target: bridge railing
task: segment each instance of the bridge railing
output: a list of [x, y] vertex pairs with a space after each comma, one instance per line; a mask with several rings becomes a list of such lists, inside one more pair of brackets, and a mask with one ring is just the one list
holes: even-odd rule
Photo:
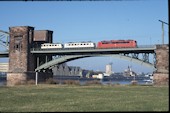
[[156, 45], [137, 45], [137, 48], [156, 48]]

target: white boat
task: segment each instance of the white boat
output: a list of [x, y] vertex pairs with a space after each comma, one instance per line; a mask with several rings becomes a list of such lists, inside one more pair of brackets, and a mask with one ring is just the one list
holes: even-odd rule
[[149, 77], [150, 78], [142, 81], [145, 81], [147, 83], [153, 83], [153, 74], [149, 74], [148, 78]]
[[150, 79], [146, 79], [148, 80], [144, 80], [142, 81], [148, 82], [152, 82], [154, 80]]

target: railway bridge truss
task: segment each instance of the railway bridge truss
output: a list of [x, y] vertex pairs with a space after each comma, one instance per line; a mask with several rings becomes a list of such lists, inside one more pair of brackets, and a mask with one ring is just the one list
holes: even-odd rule
[[5, 50], [9, 50], [9, 32], [4, 31], [0, 30], [0, 45], [1, 49]]
[[[78, 59], [90, 57], [110, 57], [122, 59], [131, 61], [132, 62], [140, 64], [147, 67], [152, 68], [155, 70], [156, 70], [156, 55], [154, 51], [156, 49], [155, 46], [141, 46], [137, 48], [130, 48], [108, 49], [93, 49], [75, 50], [38, 50], [34, 49], [30, 52], [37, 55], [37, 60], [38, 64], [36, 69], [34, 70], [37, 71], [45, 71], [54, 67], [60, 64], [70, 61]], [[39, 63], [39, 57], [44, 56], [48, 59], [48, 55], [53, 55], [53, 59], [50, 61], [46, 60], [43, 64], [41, 63]]]

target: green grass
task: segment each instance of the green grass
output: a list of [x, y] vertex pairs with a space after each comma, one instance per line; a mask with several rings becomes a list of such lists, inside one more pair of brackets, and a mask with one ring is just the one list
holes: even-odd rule
[[123, 86], [119, 85], [111, 86], [96, 85], [92, 86], [86, 86], [64, 85], [37, 85], [39, 86], [31, 85], [26, 86], [4, 87], [0, 87], [0, 112], [52, 112], [56, 111], [57, 112], [62, 111], [60, 112], [81, 111], [169, 111], [169, 87], [167, 86], [157, 87], [159, 86], [129, 86], [127, 85]]

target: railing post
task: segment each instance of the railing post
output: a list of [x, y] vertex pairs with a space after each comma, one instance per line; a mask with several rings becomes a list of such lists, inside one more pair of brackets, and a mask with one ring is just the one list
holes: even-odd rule
[[38, 72], [36, 70], [36, 86], [38, 83]]

